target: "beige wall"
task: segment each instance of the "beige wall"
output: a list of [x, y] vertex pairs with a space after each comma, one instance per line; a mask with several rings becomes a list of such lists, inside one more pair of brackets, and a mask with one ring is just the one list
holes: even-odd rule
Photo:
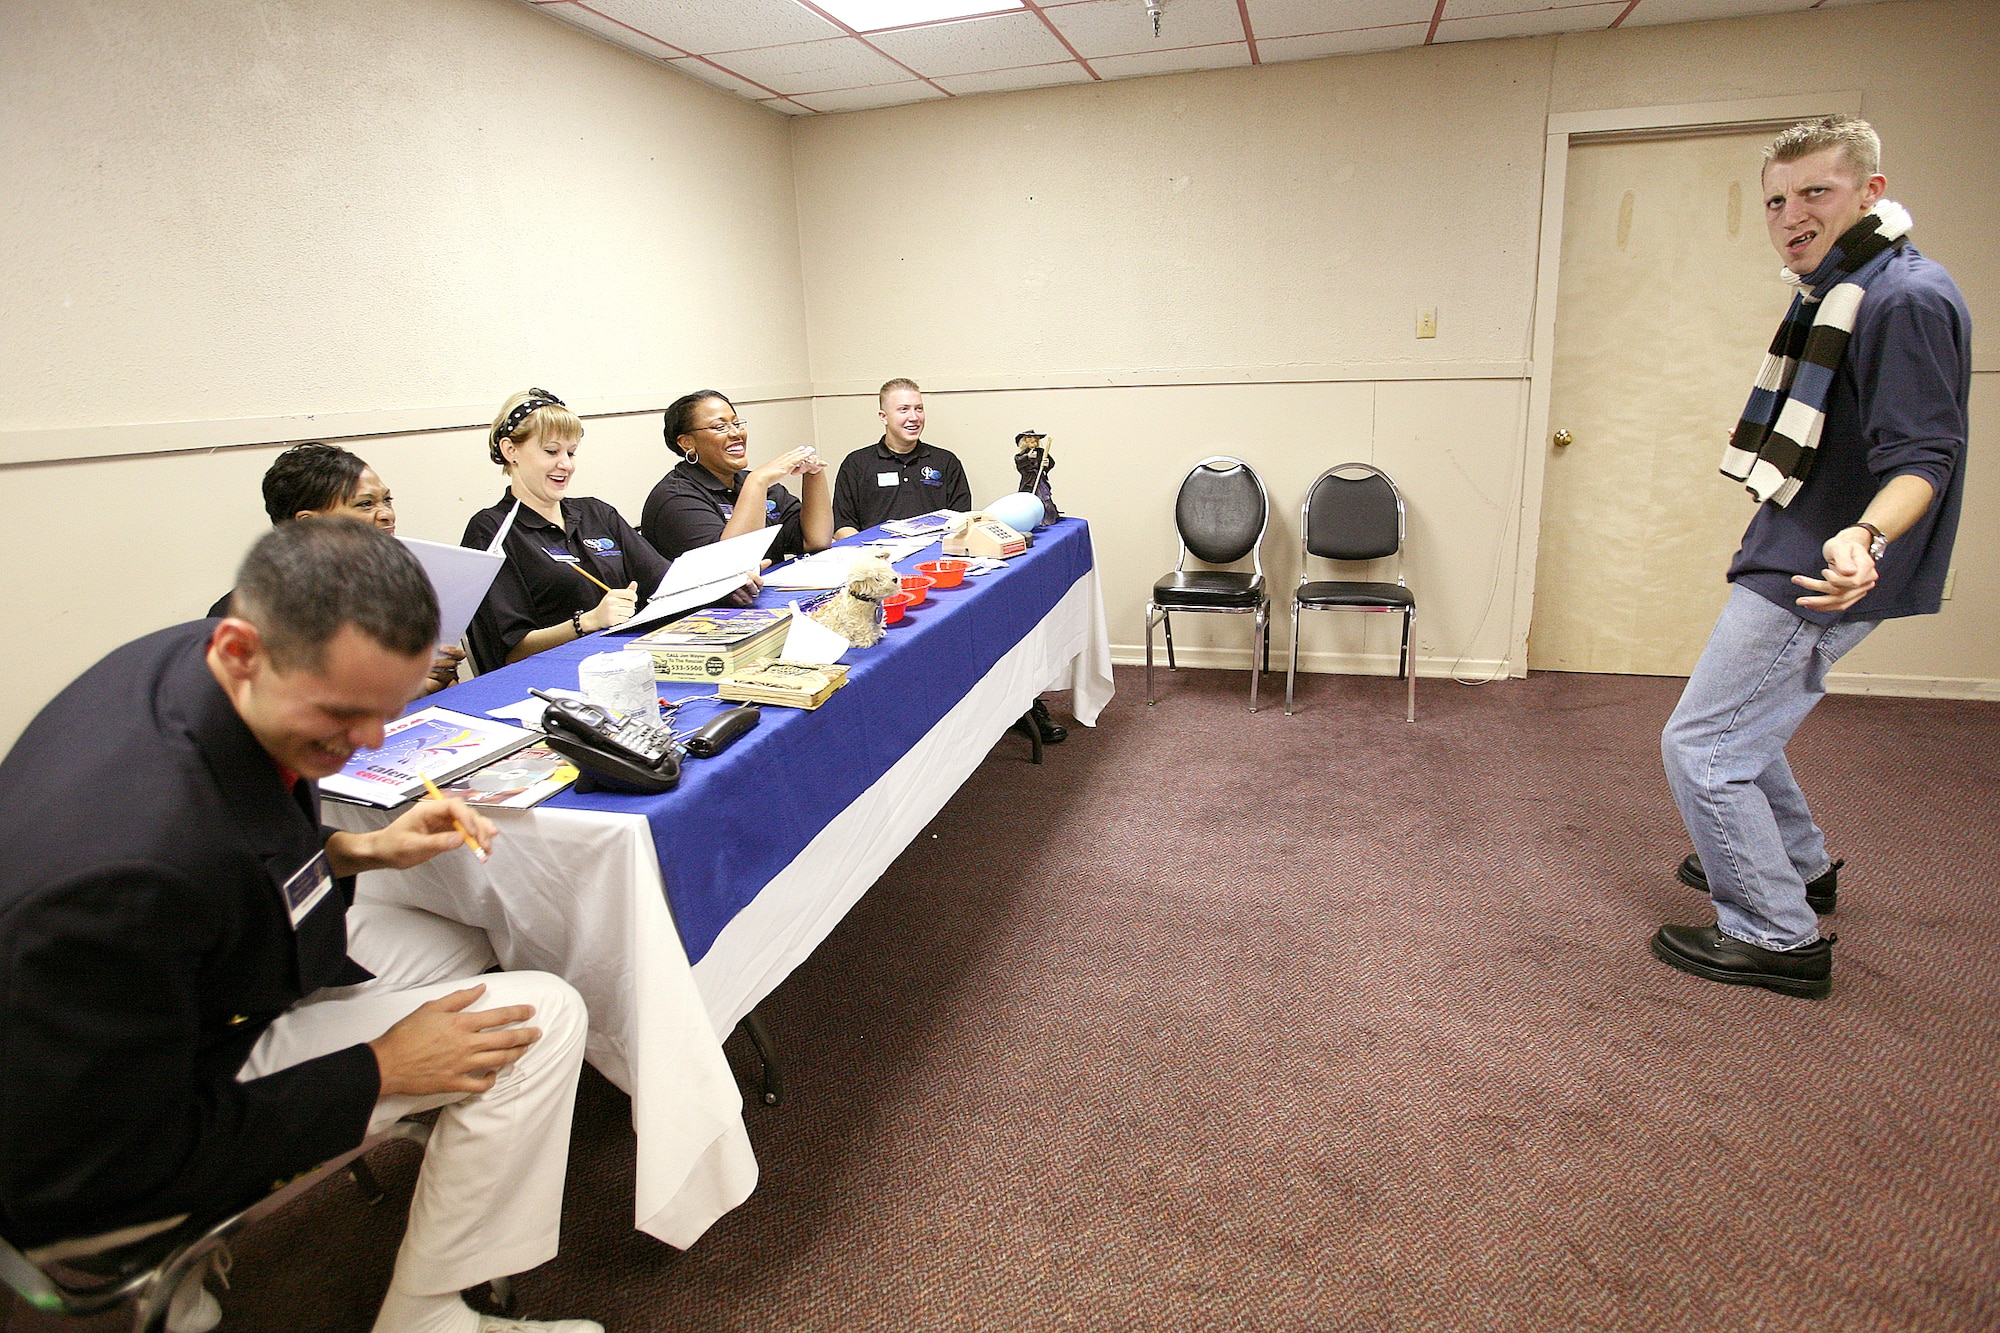
[[[499, 489], [471, 427], [512, 390], [540, 382], [593, 413], [580, 482], [632, 512], [660, 469], [657, 408], [695, 383], [739, 391], [762, 451], [813, 438], [831, 456], [875, 437], [873, 385], [909, 373], [931, 390], [932, 437], [964, 455], [981, 500], [1010, 484], [1009, 440], [1031, 424], [1056, 436], [1060, 501], [1095, 523], [1116, 643], [1135, 653], [1146, 587], [1174, 561], [1170, 497], [1187, 465], [1213, 451], [1251, 458], [1275, 501], [1265, 565], [1282, 588], [1293, 577], [1298, 498], [1322, 466], [1356, 457], [1387, 466], [1408, 492], [1423, 670], [1498, 671], [1516, 638], [1524, 461], [1545, 123], [1547, 113], [1851, 89], [1888, 135], [1891, 184], [1916, 215], [1918, 243], [1960, 277], [1980, 328], [1975, 451], [1991, 448], [1996, 204], [1998, 7], [1978, 0], [1922, 0], [1761, 19], [1437, 48], [995, 96], [789, 122], [540, 18], [511, 0], [321, 0], [218, 5], [190, 0], [51, 0], [0, 7], [0, 287], [1, 489], [36, 563], [0, 591], [0, 614], [18, 630], [0, 744], [59, 686], [110, 646], [205, 608], [261, 525], [255, 482], [283, 439], [350, 435], [397, 489], [406, 533], [448, 541]], [[1974, 461], [1956, 596], [1945, 615], [1878, 634], [1849, 663], [1905, 689], [1989, 690], [1999, 677], [2000, 486]], [[1309, 666], [1386, 667], [1388, 628], [1313, 622], [1305, 642]], [[1240, 663], [1243, 627], [1209, 620], [1181, 636], [1195, 662]], [[1440, 312], [1435, 341], [1412, 336], [1423, 306]]]
[[[1065, 452], [1055, 485], [1062, 504], [1096, 523], [1115, 648], [1126, 661], [1137, 655], [1147, 588], [1173, 561], [1172, 494], [1187, 466], [1209, 452], [1239, 453], [1264, 474], [1276, 512], [1264, 562], [1282, 588], [1295, 576], [1298, 500], [1321, 467], [1358, 457], [1389, 468], [1407, 493], [1422, 670], [1479, 676], [1494, 670], [1517, 637], [1516, 581], [1534, 582], [1515, 559], [1524, 441], [1547, 113], [1855, 89], [1888, 138], [1891, 184], [1917, 217], [1917, 242], [1955, 271], [1973, 307], [1988, 398], [2000, 249], [1987, 222], [2000, 202], [1995, 136], [2000, 109], [1988, 53], [2000, 46], [2000, 5], [1958, 0], [1417, 50], [948, 101], [797, 123], [795, 137], [810, 343], [823, 451], [838, 452], [873, 431], [866, 399], [838, 399], [894, 373], [914, 375], [932, 391], [932, 437], [968, 456], [981, 495], [1005, 482], [1008, 440], [1028, 424], [1053, 432]], [[2000, 495], [1974, 465], [1958, 591], [1944, 616], [1878, 634], [1849, 664], [1904, 689], [2000, 690], [1996, 636]], [[1311, 665], [1386, 667], [1393, 642], [1381, 624], [1366, 642], [1350, 620], [1310, 619], [1303, 642]], [[1248, 663], [1241, 622], [1196, 617], [1181, 641], [1215, 645], [1202, 663]], [[1422, 306], [1439, 309], [1437, 340], [1413, 337]]]
[[476, 429], [512, 391], [542, 384], [588, 411], [654, 409], [589, 422], [578, 486], [633, 513], [666, 464], [657, 410], [678, 393], [708, 384], [791, 402], [745, 403], [763, 447], [812, 438], [790, 149], [786, 121], [502, 0], [310, 0], [248, 4], [207, 0], [42, 0], [0, 7], [0, 237], [1, 488], [27, 560], [0, 590], [0, 619], [19, 628], [0, 719], [1, 748], [56, 689], [115, 644], [204, 611], [264, 523], [257, 480], [283, 440], [366, 432], [351, 444], [391, 482], [405, 534], [451, 542], [501, 488]]

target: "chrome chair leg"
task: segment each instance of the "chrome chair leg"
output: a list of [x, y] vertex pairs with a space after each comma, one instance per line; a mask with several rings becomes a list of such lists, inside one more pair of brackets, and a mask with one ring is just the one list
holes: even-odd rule
[[1153, 636], [1155, 605], [1148, 603], [1145, 615], [1145, 649], [1146, 701], [1149, 707], [1155, 703], [1153, 677]]
[[1262, 632], [1266, 610], [1264, 606], [1260, 606], [1253, 619], [1253, 637], [1250, 667], [1250, 710], [1254, 715], [1259, 709], [1259, 688], [1261, 676], [1259, 669], [1259, 642]]
[[1406, 723], [1414, 723], [1414, 714], [1416, 679], [1411, 645], [1414, 608], [1410, 608], [1405, 612], [1404, 625], [1404, 648], [1403, 652], [1407, 682]]
[[1298, 657], [1301, 608], [1295, 597], [1291, 616], [1292, 634], [1286, 687], [1285, 714], [1290, 717], [1293, 713], [1294, 691]]

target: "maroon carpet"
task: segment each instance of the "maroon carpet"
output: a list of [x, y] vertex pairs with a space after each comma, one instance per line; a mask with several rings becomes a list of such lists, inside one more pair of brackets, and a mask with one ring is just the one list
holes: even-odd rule
[[[1036, 769], [1010, 737], [805, 966], [761, 1007], [785, 1055], [786, 1105], [746, 1112], [764, 1175], [757, 1194], [683, 1254], [631, 1230], [631, 1135], [625, 1098], [587, 1070], [573, 1151], [562, 1256], [518, 1283], [525, 1314], [596, 1316], [614, 1330], [1400, 1329], [1965, 1330], [2000, 1328], [2000, 1146], [1994, 1132], [2000, 981], [2000, 707], [1949, 701], [1829, 698], [1789, 751], [1844, 870], [1832, 997], [1818, 1003], [1696, 981], [1653, 960], [1646, 941], [1658, 923], [1712, 919], [1671, 871], [1687, 848], [1660, 774], [1657, 736], [1679, 681], [1555, 674], [1474, 689], [1423, 681], [1416, 726], [1404, 725], [1397, 681], [1311, 677], [1296, 716], [1249, 712], [1241, 673], [1178, 672], [1148, 710], [1138, 673], [1121, 671], [1119, 700]], [[243, 1240], [224, 1330], [365, 1330], [388, 1273], [415, 1154], [398, 1147], [379, 1155], [391, 1199], [372, 1211], [340, 1180]], [[11, 1309], [7, 1330], [61, 1327]]]

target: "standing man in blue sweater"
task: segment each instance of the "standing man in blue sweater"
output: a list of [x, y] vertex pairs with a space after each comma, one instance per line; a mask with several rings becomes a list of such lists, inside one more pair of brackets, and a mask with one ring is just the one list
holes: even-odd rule
[[1765, 149], [1762, 182], [1768, 233], [1798, 291], [1727, 448], [1722, 469], [1761, 502], [1729, 569], [1730, 597], [1661, 740], [1667, 778], [1696, 850], [1678, 869], [1682, 881], [1711, 894], [1717, 920], [1713, 927], [1662, 926], [1652, 949], [1667, 964], [1705, 979], [1817, 998], [1831, 987], [1831, 942], [1819, 934], [1817, 915], [1835, 910], [1838, 871], [1787, 763], [1783, 747], [1824, 693], [1827, 671], [1882, 620], [1939, 611], [1962, 499], [1971, 354], [1970, 316], [1950, 275], [1908, 243], [1909, 213], [1885, 197], [1878, 136], [1864, 120], [1830, 116], [1785, 130]]

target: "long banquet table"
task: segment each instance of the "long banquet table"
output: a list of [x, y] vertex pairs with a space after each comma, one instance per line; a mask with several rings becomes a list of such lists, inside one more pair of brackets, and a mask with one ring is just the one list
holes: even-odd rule
[[[1067, 518], [1037, 532], [1035, 545], [1003, 569], [932, 594], [873, 648], [848, 653], [849, 683], [814, 712], [765, 707], [761, 723], [716, 760], [687, 760], [677, 789], [655, 797], [565, 792], [529, 811], [487, 810], [502, 832], [487, 863], [453, 852], [413, 871], [363, 875], [358, 898], [417, 907], [484, 929], [503, 967], [558, 973], [578, 988], [591, 1010], [590, 1062], [632, 1097], [638, 1156], [635, 1226], [683, 1248], [754, 1189], [758, 1170], [742, 1120], [742, 1100], [720, 1043], [821, 942], [1043, 690], [1070, 688], [1076, 720], [1090, 726], [1113, 693], [1107, 630], [1087, 523]], [[529, 686], [574, 688], [580, 659], [630, 642], [615, 634], [590, 636], [457, 686], [421, 702], [477, 715], [525, 699]], [[327, 802], [328, 821], [356, 829], [384, 822], [390, 814]], [[666, 698], [709, 694], [707, 685], [662, 683]], [[780, 606], [803, 595], [766, 590], [759, 604]], [[899, 565], [905, 571], [938, 553], [935, 545]], [[700, 704], [689, 706], [691, 724], [709, 714]]]

